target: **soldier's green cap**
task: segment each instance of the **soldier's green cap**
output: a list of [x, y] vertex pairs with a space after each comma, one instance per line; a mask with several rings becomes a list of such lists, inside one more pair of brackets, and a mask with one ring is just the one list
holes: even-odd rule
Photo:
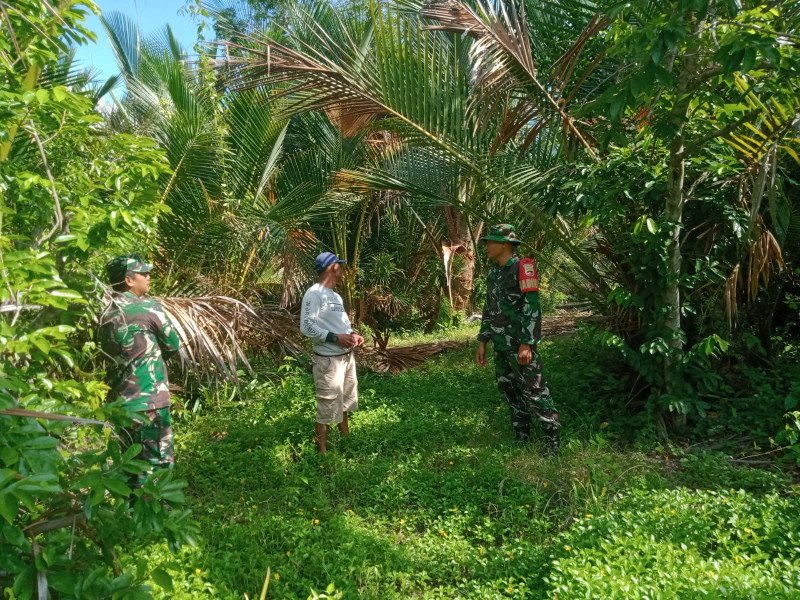
[[488, 234], [480, 239], [482, 241], [487, 241], [508, 242], [516, 245], [521, 243], [521, 242], [516, 235], [514, 226], [510, 224], [500, 224], [490, 227]]
[[147, 263], [137, 254], [125, 254], [114, 258], [106, 264], [106, 271], [110, 285], [116, 284], [122, 282], [128, 273], [149, 273], [152, 269], [152, 265]]

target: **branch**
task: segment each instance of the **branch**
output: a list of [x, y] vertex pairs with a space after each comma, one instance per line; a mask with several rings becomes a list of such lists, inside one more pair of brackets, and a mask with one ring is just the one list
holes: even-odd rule
[[40, 534], [73, 525], [73, 523], [83, 523], [86, 519], [86, 515], [82, 512], [69, 514], [64, 516], [49, 520], [41, 521], [35, 521], [23, 529], [23, 533], [30, 538], [34, 538]]
[[20, 408], [10, 408], [8, 409], [0, 410], [0, 415], [34, 418], [38, 418], [57, 421], [66, 421], [81, 424], [101, 425], [107, 427], [112, 427], [107, 423], [91, 419], [81, 418], [58, 414], [36, 411]]
[[50, 239], [60, 229], [62, 234], [67, 233], [68, 229], [68, 222], [64, 219], [54, 179], [50, 169], [42, 143], [32, 119], [28, 120], [31, 128], [30, 132], [36, 141], [45, 170], [51, 185], [51, 193], [54, 199], [56, 223], [49, 233], [42, 238], [37, 242], [37, 246], [41, 246], [46, 241]]
[[684, 154], [685, 158], [689, 156], [694, 152], [698, 150], [708, 142], [716, 138], [730, 134], [742, 124], [761, 112], [761, 108], [756, 108], [749, 111], [736, 121], [720, 129], [715, 130], [701, 137], [686, 148]]
[[766, 34], [775, 36], [796, 43], [800, 43], [800, 36], [795, 35], [785, 32], [779, 32], [762, 27], [749, 23], [744, 23], [728, 21], [719, 21], [718, 24], [723, 25], [733, 26], [756, 30]]

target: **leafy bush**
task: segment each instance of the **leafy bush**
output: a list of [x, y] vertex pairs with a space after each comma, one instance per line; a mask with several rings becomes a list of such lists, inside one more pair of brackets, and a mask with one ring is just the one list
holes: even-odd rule
[[742, 491], [721, 492], [680, 490], [657, 492], [635, 491], [625, 495], [605, 514], [585, 515], [554, 543], [552, 570], [547, 578], [549, 598], [556, 594], [562, 600], [577, 598], [629, 599], [634, 598], [662, 599], [727, 598], [789, 599], [800, 597], [800, 561], [797, 550], [800, 540], [800, 506], [795, 500], [774, 494], [758, 497]]
[[[164, 155], [151, 140], [125, 135], [106, 135], [97, 125], [103, 119], [93, 111], [95, 99], [91, 91], [59, 84], [57, 73], [66, 39], [80, 43], [91, 34], [81, 27], [85, 14], [74, 1], [58, 2], [58, 10], [42, 0], [20, 0], [4, 17], [0, 43], [4, 56], [19, 47], [19, 70], [4, 62], [0, 74], [0, 271], [3, 283], [0, 289], [0, 520], [2, 527], [0, 587], [6, 596], [21, 600], [58, 594], [60, 598], [148, 598], [146, 580], [167, 580], [143, 562], [126, 571], [120, 567], [116, 546], [132, 536], [167, 541], [174, 550], [195, 531], [183, 506], [185, 482], [173, 480], [171, 472], [153, 475], [135, 493], [127, 486], [128, 475], [141, 473], [146, 463], [132, 459], [140, 448], [135, 446], [122, 453], [118, 439], [119, 428], [130, 425], [132, 415], [118, 404], [104, 405], [105, 387], [92, 333], [94, 314], [104, 293], [92, 271], [115, 254], [144, 247], [160, 212], [157, 178], [169, 171]], [[161, 503], [168, 502], [174, 510], [168, 512]]]

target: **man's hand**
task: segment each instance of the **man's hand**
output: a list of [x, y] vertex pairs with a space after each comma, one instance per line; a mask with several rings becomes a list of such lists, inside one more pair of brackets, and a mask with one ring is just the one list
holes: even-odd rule
[[525, 344], [521, 344], [519, 348], [518, 355], [518, 363], [521, 365], [526, 365], [531, 363], [532, 359], [532, 353], [530, 345]]
[[476, 363], [482, 367], [487, 365], [486, 354], [486, 342], [479, 342], [478, 349], [476, 355]]
[[337, 334], [337, 343], [340, 347], [348, 349], [364, 345], [364, 340], [363, 336], [356, 334]]

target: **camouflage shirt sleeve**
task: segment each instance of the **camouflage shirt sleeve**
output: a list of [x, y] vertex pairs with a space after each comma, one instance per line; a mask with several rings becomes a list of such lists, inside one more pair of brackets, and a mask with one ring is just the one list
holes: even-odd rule
[[512, 324], [513, 330], [517, 333], [520, 344], [535, 345], [539, 340], [541, 336], [541, 317], [539, 297], [538, 291], [525, 292], [523, 296], [522, 310], [512, 313]]
[[149, 310], [153, 321], [153, 329], [160, 348], [162, 356], [165, 361], [169, 359], [179, 351], [180, 341], [170, 319], [160, 304], [154, 302], [153, 307]]

